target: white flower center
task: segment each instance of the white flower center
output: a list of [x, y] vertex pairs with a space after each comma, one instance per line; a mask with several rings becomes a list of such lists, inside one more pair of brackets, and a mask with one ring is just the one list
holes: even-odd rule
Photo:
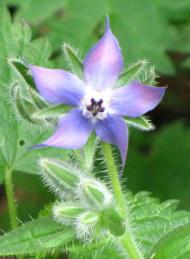
[[101, 120], [105, 119], [107, 117], [111, 100], [111, 92], [108, 88], [108, 90], [100, 91], [92, 90], [89, 86], [87, 91], [85, 95], [82, 100], [81, 104], [82, 114], [87, 118], [94, 120], [98, 119]]

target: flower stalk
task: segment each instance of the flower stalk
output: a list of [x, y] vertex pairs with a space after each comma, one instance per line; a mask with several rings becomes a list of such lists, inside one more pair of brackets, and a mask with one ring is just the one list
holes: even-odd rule
[[108, 172], [112, 185], [116, 202], [117, 205], [121, 216], [123, 218], [126, 220], [126, 229], [125, 234], [121, 237], [120, 241], [123, 247], [126, 251], [129, 256], [129, 258], [136, 259], [143, 259], [143, 257], [137, 245], [131, 229], [128, 222], [130, 222], [127, 206], [125, 199], [123, 195], [122, 190], [118, 176], [118, 171], [116, 165], [114, 161], [113, 155], [111, 147], [108, 143], [104, 142], [103, 141], [102, 147], [103, 145], [103, 150], [108, 170]]
[[12, 180], [12, 170], [8, 168], [6, 168], [5, 173], [5, 181], [6, 193], [8, 208], [10, 221], [10, 225], [12, 229], [14, 229], [18, 226], [17, 215], [16, 204], [15, 200], [13, 187]]

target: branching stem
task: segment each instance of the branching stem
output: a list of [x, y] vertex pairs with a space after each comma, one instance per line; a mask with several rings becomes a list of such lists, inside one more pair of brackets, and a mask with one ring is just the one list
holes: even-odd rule
[[126, 231], [124, 235], [122, 236], [120, 240], [123, 247], [124, 248], [131, 259], [143, 259], [143, 257], [139, 249], [133, 236], [132, 230], [131, 229], [129, 225], [130, 219], [129, 221], [129, 216], [127, 208], [127, 204], [123, 195], [118, 175], [118, 171], [114, 161], [112, 150], [111, 146], [108, 144], [104, 142], [103, 145], [103, 150], [107, 166], [110, 179], [111, 180], [114, 193], [115, 197], [116, 203], [120, 212], [120, 214], [126, 221]]

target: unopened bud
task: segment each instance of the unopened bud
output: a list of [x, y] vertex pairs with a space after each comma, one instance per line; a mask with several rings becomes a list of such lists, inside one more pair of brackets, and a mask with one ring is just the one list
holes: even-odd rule
[[53, 214], [55, 218], [56, 219], [60, 222], [64, 222], [64, 223], [74, 219], [79, 216], [79, 215], [85, 211], [86, 210], [82, 207], [75, 204], [69, 203], [71, 204], [64, 203], [60, 203], [56, 205], [55, 205], [53, 209]]
[[75, 188], [80, 181], [80, 171], [78, 170], [74, 167], [68, 164], [67, 162], [59, 161], [52, 159], [43, 158], [40, 163], [43, 170], [42, 171], [44, 182], [52, 188], [56, 192], [61, 195], [65, 195], [65, 193], [64, 192], [71, 188]]
[[76, 229], [77, 237], [81, 239], [87, 239], [92, 238], [94, 233], [95, 233], [96, 226], [98, 222], [100, 214], [97, 213], [92, 211], [87, 211], [78, 216], [76, 223]]
[[102, 208], [102, 206], [105, 207], [109, 205], [112, 199], [112, 195], [111, 194], [104, 184], [100, 183], [99, 181], [87, 179], [88, 180], [84, 179], [86, 180], [83, 180], [79, 186], [80, 186], [80, 190], [79, 191], [81, 194], [82, 198], [84, 198], [90, 206], [94, 206]]

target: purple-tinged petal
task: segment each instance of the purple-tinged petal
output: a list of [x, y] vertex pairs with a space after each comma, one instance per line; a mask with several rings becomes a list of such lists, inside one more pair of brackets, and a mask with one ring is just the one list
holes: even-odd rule
[[120, 88], [114, 89], [112, 99], [111, 106], [110, 106], [114, 114], [122, 116], [137, 117], [138, 117], [149, 111], [153, 109], [159, 104], [163, 97], [166, 89], [166, 87], [156, 87], [145, 85], [137, 81], [135, 81], [130, 84], [126, 86]]
[[127, 152], [128, 144], [128, 129], [126, 124], [122, 118], [118, 116], [110, 116], [106, 118], [106, 119], [98, 121], [95, 127], [96, 134], [104, 141], [114, 145], [117, 145], [120, 151], [123, 165], [125, 164]]
[[106, 87], [110, 87], [114, 85], [119, 75], [123, 69], [123, 61], [120, 47], [118, 42], [116, 38], [113, 34], [110, 28], [109, 23], [109, 19], [107, 18], [105, 31], [104, 35], [95, 46], [91, 48], [84, 60], [84, 71], [86, 82], [89, 85], [95, 88], [100, 90]]
[[69, 149], [77, 149], [82, 147], [87, 141], [89, 136], [93, 130], [93, 125], [90, 120], [86, 119], [82, 114], [80, 110], [76, 109], [74, 109], [71, 111], [62, 118], [59, 123], [56, 132], [47, 140], [43, 143], [35, 147], [50, 146]]
[[84, 94], [84, 88], [85, 86], [83, 81], [78, 78], [78, 77], [71, 73], [60, 69], [52, 69], [35, 66], [30, 65], [29, 67], [36, 85], [36, 87], [42, 97], [49, 102], [55, 104], [62, 104], [62, 103], [70, 105], [78, 105], [80, 101]]

